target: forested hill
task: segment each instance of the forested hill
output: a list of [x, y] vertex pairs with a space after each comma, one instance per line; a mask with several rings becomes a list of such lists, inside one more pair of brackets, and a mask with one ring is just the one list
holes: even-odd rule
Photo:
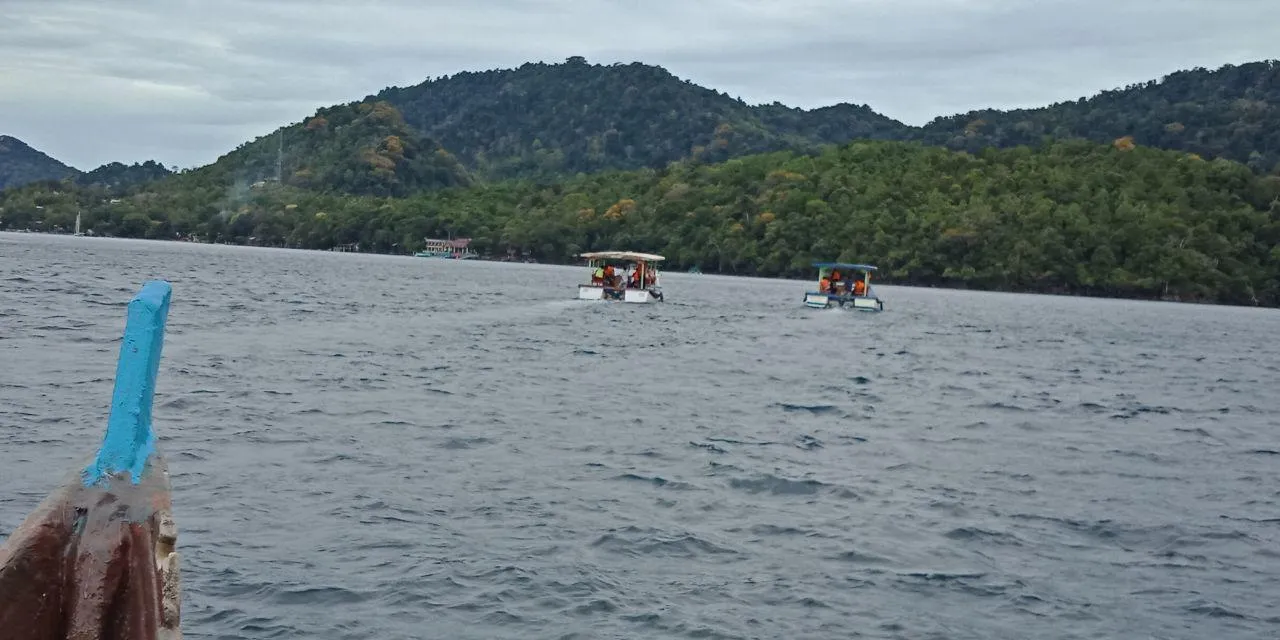
[[1161, 79], [1101, 93], [1092, 97], [1040, 108], [1008, 111], [985, 110], [936, 119], [911, 136], [923, 142], [976, 152], [988, 146], [1005, 147], [1038, 143], [1044, 135], [1060, 139], [1075, 137], [1106, 143], [1130, 135], [1137, 144], [1192, 152], [1207, 158], [1221, 157], [1243, 162], [1257, 173], [1280, 172], [1280, 61], [1264, 61], [1209, 70], [1201, 68], [1176, 72]]
[[678, 78], [665, 69], [640, 63], [596, 65], [576, 56], [561, 64], [529, 63], [513, 69], [458, 73], [405, 88], [389, 88], [370, 98], [388, 101], [400, 109], [409, 125], [436, 140], [484, 178], [539, 177], [617, 169], [656, 168], [687, 157], [712, 162], [746, 154], [785, 149], [801, 150], [858, 139], [904, 138], [907, 127], [864, 106], [842, 105], [807, 111], [779, 105], [751, 106], [727, 95]]
[[409, 125], [438, 141], [484, 178], [538, 177], [616, 169], [655, 168], [686, 157], [712, 162], [748, 154], [782, 149], [801, 150], [859, 139], [913, 140], [968, 151], [1039, 144], [1044, 137], [1059, 139], [1080, 138], [1105, 143], [1130, 136], [1136, 144], [1190, 152], [1209, 158], [1223, 157], [1244, 163], [1257, 173], [1280, 172], [1280, 62], [1268, 61], [1180, 71], [1159, 79], [1037, 109], [984, 110], [938, 118], [921, 128], [910, 127], [863, 106], [844, 104], [806, 111], [777, 104], [751, 106], [729, 96], [682, 80], [661, 67], [639, 64], [594, 65], [578, 57], [561, 64], [530, 63], [514, 69], [459, 73], [405, 88], [389, 88], [375, 96], [399, 107]]
[[77, 170], [31, 147], [22, 141], [8, 135], [0, 135], [0, 190], [13, 186], [18, 186], [34, 182], [49, 180], [58, 180], [78, 174]]
[[88, 186], [101, 186], [117, 192], [123, 191], [135, 186], [161, 179], [172, 174], [170, 170], [152, 159], [145, 162], [128, 165], [118, 162], [112, 162], [101, 166], [91, 171], [76, 176], [76, 182], [81, 185]]
[[984, 151], [977, 155], [900, 142], [857, 142], [810, 155], [776, 152], [711, 164], [688, 161], [662, 168], [584, 175], [556, 183], [509, 181], [419, 192], [405, 198], [375, 198], [277, 185], [247, 191], [229, 211], [224, 194], [193, 189], [155, 190], [109, 203], [88, 190], [18, 189], [0, 193], [1, 228], [68, 228], [79, 209], [94, 233], [161, 238], [195, 234], [202, 240], [322, 249], [355, 242], [365, 251], [407, 253], [421, 246], [422, 239], [450, 233], [474, 238], [474, 248], [494, 255], [527, 251], [542, 261], [571, 262], [579, 251], [618, 247], [665, 254], [669, 270], [699, 266], [705, 272], [809, 277], [812, 260], [857, 260], [878, 264], [888, 282], [1024, 291], [1063, 292], [1280, 306], [1280, 176], [1257, 176], [1240, 164], [1150, 148], [1068, 141], [1028, 148]]
[[386, 101], [363, 101], [319, 109], [311, 117], [245, 144], [210, 165], [181, 175], [177, 181], [178, 185], [231, 187], [239, 191], [258, 183], [279, 181], [287, 185], [316, 191], [365, 195], [400, 196], [420, 190], [469, 184], [472, 180], [456, 158], [438, 144], [407, 125], [401, 113]]
[[[913, 140], [967, 151], [1039, 144], [1043, 138], [1082, 138], [1104, 143], [1127, 137], [1139, 145], [1188, 151], [1206, 158], [1224, 157], [1242, 162], [1258, 173], [1276, 172], [1280, 161], [1280, 64], [1274, 61], [1177, 72], [1162, 79], [1038, 109], [977, 111], [937, 119], [922, 128], [910, 127], [861, 105], [841, 104], [807, 111], [776, 104], [754, 106], [675, 76], [663, 68], [639, 63], [596, 65], [576, 56], [561, 64], [530, 63], [514, 69], [459, 73], [403, 88], [389, 88], [361, 102], [336, 106], [242, 146], [201, 171], [225, 183], [245, 184], [274, 179], [280, 143], [284, 146], [281, 177], [286, 184], [355, 193], [402, 194], [418, 188], [515, 177], [552, 180], [582, 172], [661, 167], [678, 159], [711, 162], [772, 150], [813, 151], [823, 145], [866, 139]], [[12, 138], [0, 136], [0, 188], [81, 174]], [[126, 167], [113, 162], [81, 178], [120, 189], [164, 176], [168, 172], [155, 163]], [[351, 111], [384, 103], [377, 113]]]
[[[0, 229], [69, 230], [79, 210], [94, 234], [319, 248], [356, 243], [365, 251], [411, 253], [429, 236], [469, 235], [482, 253], [528, 252], [542, 261], [567, 262], [579, 251], [615, 247], [663, 253], [673, 268], [744, 274], [802, 276], [814, 259], [871, 261], [893, 282], [1025, 291], [1071, 292], [1280, 306], [1280, 175], [1263, 174], [1278, 148], [1274, 63], [1179, 73], [1163, 80], [1043, 109], [944, 119], [915, 130], [851, 104], [803, 112], [777, 105], [751, 107], [647, 65], [590, 65], [573, 58], [561, 65], [530, 64], [514, 70], [461, 74], [328, 109], [243, 145], [210, 165], [144, 184], [111, 181], [113, 166], [87, 186], [68, 180], [0, 190]], [[868, 139], [914, 136], [961, 149]], [[1249, 166], [1213, 155], [1244, 157]]]
[[127, 165], [117, 162], [113, 162], [84, 173], [34, 149], [20, 140], [9, 136], [0, 136], [0, 190], [36, 183], [47, 183], [70, 179], [81, 185], [96, 185], [121, 190], [169, 176], [171, 171], [155, 161]]
[[[168, 175], [156, 181], [119, 186], [112, 177], [125, 178], [164, 169], [144, 164], [133, 168], [108, 165], [73, 182], [59, 184], [39, 183], [0, 192], [0, 229], [67, 230], [76, 213], [58, 203], [75, 202], [86, 211], [84, 227], [98, 234], [136, 237], [169, 238], [190, 234], [213, 216], [224, 221], [252, 210], [250, 203], [262, 193], [293, 189], [318, 194], [397, 197], [423, 191], [467, 185], [473, 181], [457, 160], [440, 146], [408, 127], [396, 109], [384, 102], [362, 102], [319, 109], [313, 116], [243, 145], [205, 167]], [[160, 208], [144, 203], [164, 203]]]

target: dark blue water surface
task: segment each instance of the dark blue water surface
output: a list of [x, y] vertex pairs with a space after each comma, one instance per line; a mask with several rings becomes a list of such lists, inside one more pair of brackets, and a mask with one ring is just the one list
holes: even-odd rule
[[805, 309], [802, 282], [665, 274], [666, 303], [646, 306], [572, 300], [584, 269], [0, 233], [0, 535], [6, 535], [102, 438], [126, 303], [146, 278], [169, 278], [175, 291], [153, 418], [173, 474], [184, 592], [183, 626], [187, 638], [1274, 638], [1280, 635], [1280, 316], [1274, 310], [882, 287], [888, 310], [880, 315]]

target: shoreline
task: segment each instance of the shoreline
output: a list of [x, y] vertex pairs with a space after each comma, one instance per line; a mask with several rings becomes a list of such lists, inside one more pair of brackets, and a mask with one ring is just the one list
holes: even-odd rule
[[[72, 233], [23, 230], [0, 230], [0, 235], [58, 237], [70, 239], [83, 238], [95, 241], [106, 240], [118, 240], [215, 247], [220, 246], [253, 249], [278, 250], [317, 253], [377, 256], [449, 262], [470, 262], [548, 266], [585, 269], [585, 265], [543, 261], [529, 262], [518, 260], [503, 260], [483, 257], [467, 260], [459, 260], [444, 258], [420, 258], [408, 253], [403, 254], [366, 251], [340, 251], [332, 249], [310, 249], [298, 247], [281, 247], [233, 243], [218, 243], [173, 239], [140, 238], [113, 236], [76, 236]], [[1104, 293], [1092, 292], [1083, 293], [1066, 291], [971, 286], [965, 283], [945, 284], [914, 282], [897, 282], [884, 278], [879, 278], [876, 284], [889, 287], [1019, 295], [1038, 295], [1065, 298], [1087, 298], [1101, 300], [1119, 300], [1173, 304], [1252, 309], [1280, 309], [1280, 306], [1255, 305], [1195, 300], [1169, 299], [1153, 296], [1108, 295]], [[678, 270], [663, 270], [664, 274], [677, 274], [691, 276], [706, 276], [808, 282], [809, 279], [788, 277], [709, 272], [694, 274]]]

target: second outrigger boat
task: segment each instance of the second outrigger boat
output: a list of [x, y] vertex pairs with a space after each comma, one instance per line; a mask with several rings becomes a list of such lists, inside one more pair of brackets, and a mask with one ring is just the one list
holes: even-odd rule
[[666, 258], [660, 255], [623, 251], [604, 251], [579, 254], [579, 257], [586, 259], [591, 272], [591, 283], [578, 285], [578, 300], [611, 300], [632, 303], [646, 303], [664, 300], [660, 284], [660, 276], [657, 264]]
[[819, 269], [819, 280], [817, 290], [805, 292], [804, 304], [811, 308], [850, 307], [864, 311], [883, 311], [884, 303], [875, 293], [871, 285], [871, 274], [878, 268], [871, 265], [848, 263], [814, 263], [813, 266]]

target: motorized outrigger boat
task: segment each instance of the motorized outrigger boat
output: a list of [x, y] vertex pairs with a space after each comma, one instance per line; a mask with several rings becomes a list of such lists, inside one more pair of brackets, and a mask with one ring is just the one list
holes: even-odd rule
[[819, 268], [819, 280], [817, 290], [806, 292], [804, 298], [805, 305], [812, 308], [823, 308], [851, 306], [855, 309], [865, 311], [882, 311], [884, 307], [883, 301], [877, 297], [871, 285], [871, 274], [877, 270], [876, 266], [848, 263], [814, 263], [814, 267]]
[[[605, 251], [579, 254], [580, 258], [585, 258], [591, 271], [591, 280], [589, 284], [580, 284], [578, 288], [578, 300], [612, 300], [633, 303], [649, 303], [663, 300], [657, 263], [666, 259], [659, 255], [622, 251]], [[615, 269], [617, 264], [623, 269]]]

